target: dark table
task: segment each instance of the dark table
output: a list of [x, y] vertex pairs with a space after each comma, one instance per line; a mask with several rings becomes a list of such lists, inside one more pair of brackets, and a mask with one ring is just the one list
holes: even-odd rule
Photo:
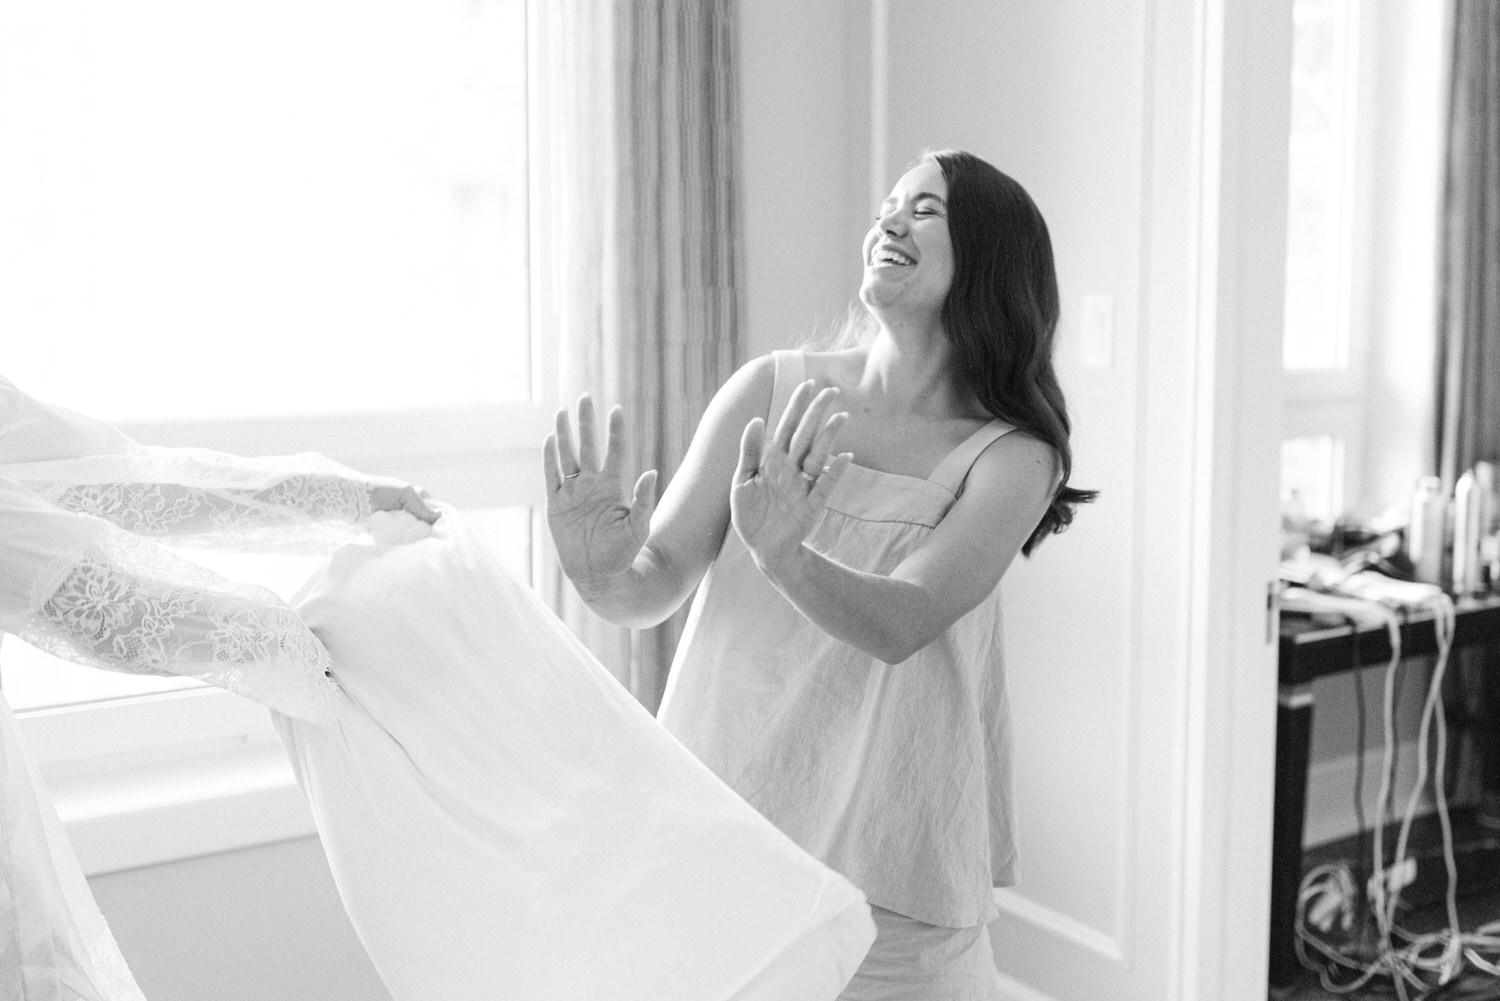
[[[1301, 968], [1295, 954], [1295, 922], [1297, 897], [1301, 878], [1307, 783], [1314, 709], [1313, 680], [1390, 662], [1392, 652], [1386, 626], [1327, 625], [1307, 616], [1285, 613], [1281, 618], [1278, 672], [1279, 682], [1276, 748], [1269, 971], [1272, 986], [1283, 986], [1299, 976]], [[1486, 595], [1459, 599], [1452, 649], [1500, 642], [1500, 595]], [[1437, 643], [1432, 614], [1421, 612], [1404, 614], [1400, 634], [1402, 657], [1436, 654]]]

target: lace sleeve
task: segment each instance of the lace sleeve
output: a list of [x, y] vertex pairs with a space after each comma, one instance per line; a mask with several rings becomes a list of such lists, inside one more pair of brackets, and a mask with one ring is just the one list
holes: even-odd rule
[[204, 449], [177, 449], [135, 446], [130, 453], [12, 466], [10, 472], [48, 502], [65, 511], [98, 517], [127, 532], [181, 545], [235, 548], [311, 543], [326, 549], [349, 540], [370, 519], [370, 479], [310, 452], [290, 457], [248, 459]]
[[215, 490], [174, 483], [125, 483], [68, 485], [57, 488], [49, 499], [63, 510], [99, 517], [126, 531], [151, 537], [174, 538], [211, 535], [217, 545], [278, 535], [278, 530], [333, 522], [351, 526], [367, 522], [370, 512], [367, 485], [334, 476], [294, 475], [261, 490]]
[[107, 530], [75, 554], [58, 559], [33, 584], [30, 613], [7, 627], [26, 641], [60, 657], [91, 666], [124, 672], [192, 677], [240, 694], [287, 715], [321, 723], [336, 713], [338, 688], [331, 677], [329, 653], [294, 612], [269, 590], [229, 580], [125, 532]]

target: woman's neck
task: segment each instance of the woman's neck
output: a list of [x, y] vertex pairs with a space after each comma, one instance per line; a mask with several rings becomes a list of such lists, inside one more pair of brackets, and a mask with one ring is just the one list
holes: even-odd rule
[[917, 413], [937, 417], [970, 416], [983, 411], [954, 369], [951, 346], [941, 328], [917, 334], [891, 329], [883, 324], [864, 354], [862, 368], [857, 374], [854, 389], [864, 404], [874, 410], [889, 413]]

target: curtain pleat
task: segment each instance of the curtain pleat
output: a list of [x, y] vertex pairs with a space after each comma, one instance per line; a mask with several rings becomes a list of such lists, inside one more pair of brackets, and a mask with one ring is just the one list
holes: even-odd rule
[[[570, 401], [586, 389], [604, 406], [618, 402], [626, 411], [630, 470], [659, 469], [659, 491], [669, 482], [712, 395], [742, 361], [736, 23], [734, 0], [660, 0], [588, 4], [560, 0], [571, 16], [561, 22], [565, 65], [581, 77], [551, 81], [565, 96], [558, 109], [578, 112], [569, 122], [553, 116], [565, 151], [589, 162], [574, 164], [558, 197], [569, 200], [564, 253], [550, 259], [556, 295], [568, 301], [558, 309], [563, 399]], [[633, 633], [607, 625], [583, 607], [553, 564], [543, 582], [561, 615], [649, 710], [658, 706], [686, 610], [658, 627]]]
[[1491, 0], [1458, 0], [1454, 10], [1453, 56], [1441, 240], [1437, 377], [1437, 450], [1440, 474], [1450, 491], [1459, 475], [1479, 460], [1500, 461], [1500, 7]]
[[[1500, 464], [1500, 5], [1491, 0], [1457, 0], [1454, 9], [1453, 54], [1440, 246], [1436, 453], [1444, 486], [1451, 492], [1458, 476], [1481, 460]], [[1468, 730], [1480, 750], [1481, 813], [1500, 820], [1500, 661], [1492, 649], [1466, 649], [1458, 658], [1458, 670], [1446, 694], [1455, 716], [1469, 716], [1480, 721]]]

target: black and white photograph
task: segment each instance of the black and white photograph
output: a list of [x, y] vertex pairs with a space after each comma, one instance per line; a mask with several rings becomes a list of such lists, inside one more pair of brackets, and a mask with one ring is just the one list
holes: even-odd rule
[[1500, 1001], [1500, 0], [263, 0], [0, 0], [0, 1001]]

